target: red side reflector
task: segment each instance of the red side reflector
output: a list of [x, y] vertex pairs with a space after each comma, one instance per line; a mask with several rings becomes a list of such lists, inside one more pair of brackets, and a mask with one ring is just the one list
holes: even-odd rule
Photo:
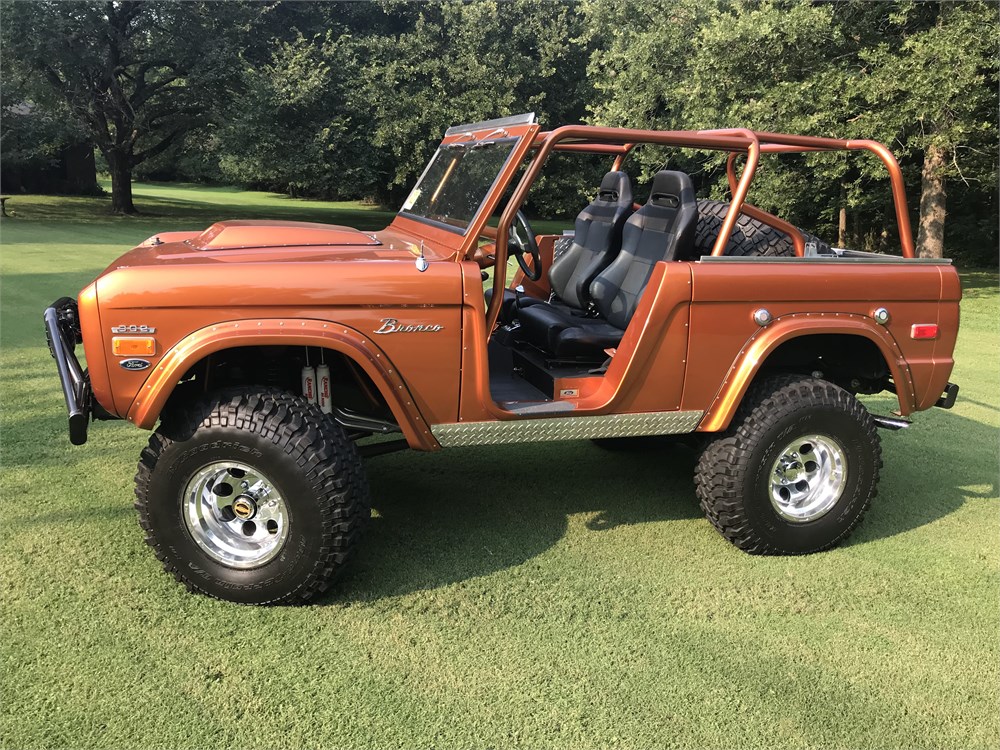
[[939, 331], [939, 326], [936, 324], [913, 324], [911, 327], [911, 339], [936, 339]]

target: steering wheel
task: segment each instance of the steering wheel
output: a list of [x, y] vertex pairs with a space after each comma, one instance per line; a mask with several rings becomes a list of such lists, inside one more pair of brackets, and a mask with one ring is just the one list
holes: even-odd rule
[[[539, 280], [542, 275], [542, 263], [539, 248], [533, 231], [526, 217], [520, 209], [516, 213], [515, 220], [509, 228], [508, 250], [513, 253], [520, 268], [526, 277], [533, 281]], [[525, 259], [525, 254], [531, 254], [532, 264], [528, 265]]]

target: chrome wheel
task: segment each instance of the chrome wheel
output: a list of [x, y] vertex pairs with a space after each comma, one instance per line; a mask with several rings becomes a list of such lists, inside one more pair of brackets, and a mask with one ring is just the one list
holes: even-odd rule
[[241, 463], [225, 461], [210, 464], [202, 468], [188, 481], [183, 494], [183, 515], [187, 528], [197, 545], [215, 561], [232, 568], [247, 569], [261, 566], [278, 555], [287, 537], [288, 529], [288, 515], [285, 503], [274, 484], [256, 469]]
[[802, 523], [815, 520], [829, 512], [843, 494], [847, 479], [847, 468], [844, 450], [839, 443], [829, 437], [820, 435], [807, 435], [790, 442], [782, 451], [772, 467], [770, 478], [770, 499], [775, 510], [783, 518], [795, 523]]

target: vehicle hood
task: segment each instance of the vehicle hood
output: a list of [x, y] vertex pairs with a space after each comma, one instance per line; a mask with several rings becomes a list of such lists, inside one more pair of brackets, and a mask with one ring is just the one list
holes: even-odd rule
[[202, 232], [165, 232], [151, 237], [115, 261], [105, 272], [127, 267], [162, 265], [194, 265], [228, 263], [316, 262], [374, 260], [412, 260], [420, 248], [409, 238], [398, 233], [380, 232], [363, 232], [350, 227], [307, 222], [238, 220], [217, 222]]
[[355, 246], [371, 246], [380, 244], [374, 235], [361, 232], [356, 229], [344, 226], [304, 222], [288, 222], [247, 220], [217, 222], [189, 242], [191, 246], [200, 250], [219, 250], [269, 247], [346, 245]]

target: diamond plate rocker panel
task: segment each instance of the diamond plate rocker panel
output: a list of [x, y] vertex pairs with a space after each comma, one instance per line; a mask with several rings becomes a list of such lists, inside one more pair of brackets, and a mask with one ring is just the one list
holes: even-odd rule
[[473, 422], [433, 425], [430, 431], [443, 447], [498, 444], [506, 443], [571, 440], [687, 433], [694, 431], [703, 416], [703, 411], [683, 411], [679, 412], [664, 412], [514, 420], [510, 421]]

